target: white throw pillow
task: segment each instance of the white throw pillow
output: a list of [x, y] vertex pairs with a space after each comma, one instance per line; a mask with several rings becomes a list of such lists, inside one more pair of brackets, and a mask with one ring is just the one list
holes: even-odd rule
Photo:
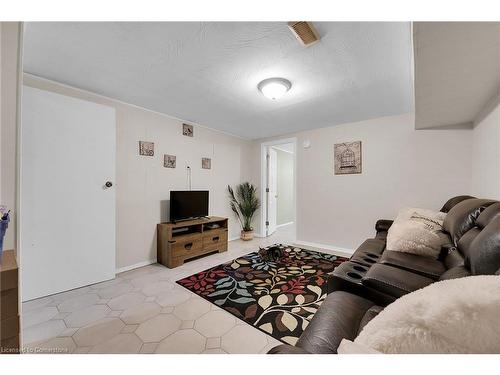
[[387, 237], [387, 249], [389, 250], [409, 253], [436, 258], [438, 257], [442, 246], [449, 241], [448, 237], [443, 231], [443, 222], [446, 214], [441, 212], [436, 212], [429, 210], [417, 208], [405, 208], [400, 211], [394, 222], [389, 229]]
[[385, 353], [500, 353], [500, 276], [472, 276], [468, 277], [437, 282], [400, 298], [388, 306], [366, 325], [355, 340], [357, 344]]

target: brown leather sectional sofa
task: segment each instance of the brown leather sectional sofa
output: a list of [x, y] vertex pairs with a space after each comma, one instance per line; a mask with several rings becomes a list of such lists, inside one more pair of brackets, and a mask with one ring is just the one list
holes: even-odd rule
[[437, 259], [399, 252], [386, 250], [386, 235], [393, 221], [380, 219], [376, 224], [376, 237], [363, 242], [348, 261], [341, 264], [328, 276], [328, 296], [295, 346], [281, 345], [269, 350], [270, 354], [336, 353], [339, 345], [343, 338], [354, 340], [365, 325], [389, 304], [398, 298], [439, 280], [451, 279], [473, 275], [500, 274], [500, 202], [486, 199], [479, 199], [468, 196], [458, 196], [447, 201], [440, 211], [448, 212], [443, 225], [450, 242], [443, 246], [440, 255]]

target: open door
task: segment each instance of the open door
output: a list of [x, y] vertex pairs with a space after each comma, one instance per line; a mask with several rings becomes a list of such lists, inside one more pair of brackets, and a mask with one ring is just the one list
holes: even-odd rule
[[276, 150], [271, 147], [268, 147], [267, 160], [267, 180], [268, 184], [266, 189], [267, 197], [267, 206], [266, 235], [269, 236], [273, 234], [276, 230], [277, 212], [277, 154]]

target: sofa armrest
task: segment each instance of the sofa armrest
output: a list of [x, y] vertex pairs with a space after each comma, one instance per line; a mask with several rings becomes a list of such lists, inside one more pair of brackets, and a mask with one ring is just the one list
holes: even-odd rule
[[288, 345], [282, 344], [284, 345], [279, 345], [269, 350], [267, 354], [310, 354], [309, 352], [299, 347]]
[[392, 220], [382, 219], [380, 219], [376, 222], [375, 227], [377, 233], [380, 232], [388, 231], [394, 221]]
[[394, 267], [378, 263], [373, 265], [362, 279], [362, 284], [386, 294], [397, 298], [431, 284], [434, 280], [417, 274]]

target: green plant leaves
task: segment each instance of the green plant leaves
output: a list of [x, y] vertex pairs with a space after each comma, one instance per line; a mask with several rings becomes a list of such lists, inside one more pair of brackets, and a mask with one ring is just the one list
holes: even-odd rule
[[254, 215], [260, 206], [260, 202], [257, 195], [257, 188], [250, 183], [246, 182], [236, 186], [236, 193], [228, 184], [228, 189], [230, 201], [230, 206], [232, 210], [237, 216], [244, 231], [251, 231], [252, 229], [251, 223]]

